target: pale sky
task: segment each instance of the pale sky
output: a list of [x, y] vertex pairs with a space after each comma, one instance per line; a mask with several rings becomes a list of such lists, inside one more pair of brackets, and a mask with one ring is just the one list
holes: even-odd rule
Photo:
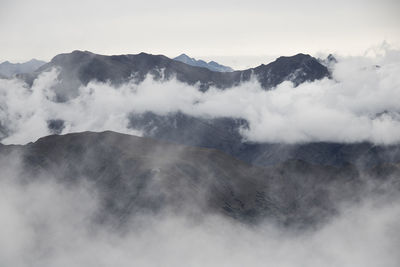
[[231, 0], [227, 1], [205, 0], [200, 1], [178, 0], [163, 1], [159, 0], [138, 1], [118, 0], [109, 1], [95, 0], [0, 0], [0, 61], [8, 60], [14, 62], [22, 61], [34, 58], [49, 60], [56, 54], [78, 49], [103, 54], [120, 54], [145, 52], [155, 54], [162, 54], [172, 57], [185, 53], [193, 57], [210, 59], [215, 58], [227, 62], [229, 58], [264, 58], [270, 60], [271, 56], [290, 55], [297, 53], [339, 53], [345, 55], [361, 54], [371, 46], [381, 44], [384, 40], [395, 45], [400, 44], [400, 0], [329, 0], [276, 1], [264, 0]]

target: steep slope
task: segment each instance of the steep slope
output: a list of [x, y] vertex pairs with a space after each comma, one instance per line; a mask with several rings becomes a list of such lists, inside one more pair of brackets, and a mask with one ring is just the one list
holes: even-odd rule
[[[367, 182], [362, 174], [350, 164], [339, 168], [312, 164], [302, 161], [290, 161], [267, 168], [254, 167], [216, 150], [176, 145], [149, 139], [109, 132], [97, 133], [85, 132], [60, 136], [49, 136], [24, 146], [8, 146], [0, 145], [0, 163], [5, 169], [19, 160], [12, 155], [19, 155], [22, 168], [18, 172], [21, 179], [26, 182], [39, 177], [49, 177], [69, 186], [78, 185], [83, 182], [91, 184], [101, 198], [101, 205], [97, 219], [106, 222], [110, 220], [115, 224], [122, 224], [132, 215], [146, 213], [156, 213], [165, 211], [198, 215], [209, 213], [221, 214], [246, 223], [256, 223], [264, 219], [270, 219], [280, 224], [303, 227], [322, 222], [336, 212], [336, 208], [344, 201], [356, 200], [360, 195], [365, 193]], [[386, 177], [399, 176], [399, 165], [387, 164], [375, 167], [368, 175], [386, 173], [379, 177], [379, 186], [384, 183]]]

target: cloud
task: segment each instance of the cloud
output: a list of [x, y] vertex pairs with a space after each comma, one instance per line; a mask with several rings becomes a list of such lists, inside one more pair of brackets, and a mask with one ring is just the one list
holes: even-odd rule
[[364, 57], [341, 57], [333, 70], [333, 79], [326, 79], [302, 84], [296, 88], [289, 82], [282, 83], [273, 90], [264, 91], [255, 79], [235, 87], [223, 90], [211, 88], [206, 92], [200, 92], [196, 86], [190, 86], [179, 82], [175, 79], [162, 82], [156, 81], [149, 77], [139, 85], [131, 82], [116, 88], [107, 83], [92, 82], [80, 88], [79, 96], [64, 103], [57, 103], [52, 88], [57, 82], [57, 70], [44, 73], [36, 80], [31, 88], [17, 80], [0, 80], [0, 131], [5, 137], [2, 143], [25, 143], [49, 134], [48, 121], [57, 119], [66, 121], [62, 133], [90, 130], [95, 131], [110, 130], [139, 135], [140, 131], [129, 128], [129, 114], [151, 111], [162, 116], [179, 111], [189, 115], [207, 118], [225, 117], [242, 118], [249, 122], [249, 128], [241, 131], [244, 139], [256, 142], [277, 142], [290, 143], [320, 141], [345, 142], [357, 142], [368, 141], [379, 144], [394, 144], [400, 142], [400, 108], [398, 104], [400, 97], [400, 52], [384, 46], [379, 49], [370, 50]]

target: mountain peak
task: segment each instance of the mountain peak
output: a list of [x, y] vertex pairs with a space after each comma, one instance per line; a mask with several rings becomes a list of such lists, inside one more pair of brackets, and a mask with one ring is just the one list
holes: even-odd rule
[[278, 58], [274, 61], [266, 65], [261, 65], [254, 69], [255, 73], [264, 72], [270, 73], [269, 75], [261, 78], [261, 84], [265, 84], [267, 88], [269, 84], [276, 85], [286, 80], [291, 81], [296, 86], [306, 81], [312, 81], [324, 78], [325, 77], [329, 77], [329, 71], [327, 67], [323, 65], [315, 58], [307, 54], [300, 53], [292, 56], [282, 56]]
[[182, 58], [182, 59], [186, 58], [187, 59], [192, 59], [194, 58], [190, 58], [187, 54], [183, 53], [182, 54], [178, 56], [175, 58], [174, 59]]
[[304, 60], [313, 59], [313, 57], [308, 54], [298, 53], [298, 54], [291, 56], [281, 56], [276, 59], [276, 61], [300, 61]]

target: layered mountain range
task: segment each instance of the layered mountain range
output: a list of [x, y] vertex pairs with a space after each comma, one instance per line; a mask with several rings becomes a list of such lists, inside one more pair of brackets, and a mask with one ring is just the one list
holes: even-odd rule
[[[59, 71], [59, 82], [51, 88], [56, 92], [56, 101], [66, 101], [78, 95], [78, 86], [87, 85], [90, 81], [109, 82], [113, 84], [119, 84], [132, 80], [138, 83], [144, 80], [147, 75], [152, 75], [155, 79], [163, 80], [175, 77], [181, 82], [199, 85], [199, 90], [206, 90], [211, 86], [223, 89], [248, 81], [252, 76], [259, 81], [265, 90], [271, 90], [283, 81], [291, 81], [296, 85], [309, 81], [330, 77], [330, 73], [327, 67], [338, 61], [331, 55], [324, 61], [302, 54], [289, 57], [281, 57], [268, 64], [241, 71], [227, 72], [215, 72], [205, 68], [193, 66], [159, 55], [152, 55], [143, 53], [136, 55], [104, 56], [85, 51], [74, 51], [71, 53], [56, 55], [49, 63], [42, 66], [33, 72], [18, 75], [30, 83], [40, 74], [56, 67]], [[248, 128], [248, 123], [245, 119], [225, 117], [213, 118], [196, 117], [178, 111], [162, 115], [149, 111], [142, 113], [132, 113], [128, 115], [129, 128], [139, 130], [145, 136], [179, 144], [217, 149], [240, 159], [250, 164], [265, 166], [276, 164], [291, 159], [297, 159], [312, 163], [335, 166], [340, 166], [350, 163], [359, 166], [369, 166], [378, 163], [399, 161], [400, 155], [398, 146], [381, 146], [366, 142], [346, 144], [327, 142], [318, 142], [294, 144], [257, 143], [244, 140], [239, 130]], [[48, 125], [50, 133], [61, 133], [65, 126], [63, 120], [58, 117], [48, 121]]]
[[[82, 180], [91, 183], [101, 196], [101, 208], [97, 219], [122, 224], [128, 217], [143, 213], [155, 213], [167, 209], [198, 214], [207, 213], [216, 213], [247, 223], [256, 223], [265, 219], [271, 219], [282, 225], [310, 226], [323, 221], [335, 213], [343, 201], [354, 202], [364, 195], [387, 190], [388, 186], [397, 193], [399, 188], [400, 145], [379, 145], [367, 142], [349, 143], [315, 142], [287, 144], [251, 142], [244, 139], [240, 131], [249, 127], [248, 122], [242, 118], [220, 117], [212, 118], [198, 117], [179, 111], [163, 114], [147, 111], [140, 113], [131, 112], [127, 117], [128, 128], [140, 131], [144, 137], [136, 137], [113, 132], [92, 133], [88, 132], [48, 136], [26, 145], [0, 145], [0, 161], [6, 165], [14, 161], [12, 156], [17, 155], [21, 163], [20, 178], [38, 179], [43, 176], [52, 177], [65, 184], [79, 184]], [[283, 81], [291, 81], [295, 87], [303, 83], [331, 77], [329, 69], [336, 61], [332, 56], [323, 62], [309, 55], [299, 54], [289, 57], [280, 57], [273, 62], [250, 69], [229, 72], [213, 71], [208, 68], [194, 66], [160, 55], [147, 54], [104, 56], [85, 51], [73, 51], [72, 53], [60, 54], [34, 71], [16, 76], [31, 85], [40, 74], [54, 69], [58, 70], [58, 83], [51, 88], [55, 94], [54, 103], [64, 103], [79, 96], [79, 87], [87, 85], [93, 81], [118, 86], [126, 82], [141, 83], [150, 75], [157, 81], [161, 82], [175, 78], [204, 92], [212, 88], [223, 90], [254, 79], [266, 90], [272, 90]], [[55, 116], [47, 121], [48, 131], [54, 134], [64, 133], [65, 120]], [[0, 121], [0, 131], [6, 136], [8, 131], [2, 131]]]

